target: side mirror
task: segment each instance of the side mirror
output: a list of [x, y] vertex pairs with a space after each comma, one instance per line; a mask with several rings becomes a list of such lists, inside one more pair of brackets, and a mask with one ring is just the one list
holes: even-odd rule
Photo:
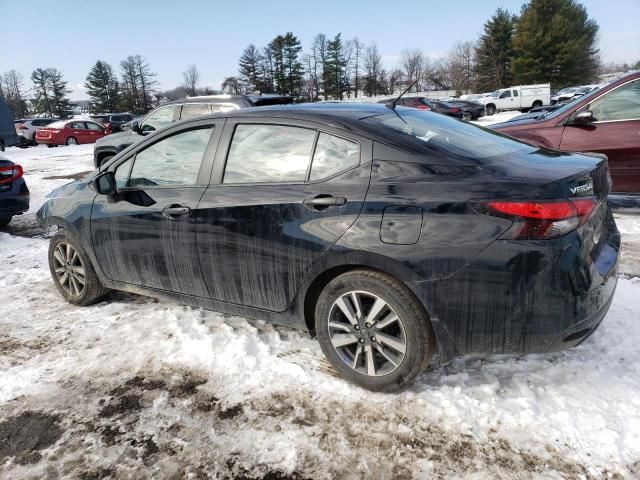
[[113, 195], [117, 193], [117, 186], [115, 176], [113, 172], [106, 171], [97, 176], [92, 182], [95, 189], [99, 194], [108, 195]]
[[138, 122], [136, 121], [132, 121], [130, 124], [130, 129], [134, 132], [140, 134], [142, 133]]
[[578, 112], [573, 121], [574, 124], [580, 124], [580, 125], [592, 123], [595, 119], [593, 115], [593, 112], [589, 110]]

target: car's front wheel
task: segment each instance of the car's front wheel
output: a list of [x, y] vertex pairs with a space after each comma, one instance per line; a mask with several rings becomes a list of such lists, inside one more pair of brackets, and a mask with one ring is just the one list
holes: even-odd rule
[[317, 336], [325, 356], [341, 375], [350, 381], [370, 390], [389, 392], [397, 391], [406, 387], [428, 366], [436, 346], [435, 338], [431, 324], [424, 310], [410, 291], [398, 281], [385, 274], [369, 270], [356, 270], [338, 276], [325, 287], [316, 305], [315, 316]]
[[473, 116], [471, 112], [469, 111], [464, 111], [462, 115], [462, 118], [467, 121], [469, 121], [473, 120]]
[[114, 156], [115, 155], [108, 155], [106, 156], [100, 160], [99, 168], [100, 167], [101, 167], [111, 160]]
[[2, 227], [6, 226], [11, 222], [12, 218], [12, 216], [3, 216], [5, 217], [0, 217], [0, 227]]
[[496, 109], [495, 105], [491, 104], [490, 104], [485, 107], [486, 113], [489, 116], [493, 115], [496, 113]]
[[99, 301], [108, 293], [107, 289], [102, 285], [88, 257], [77, 241], [64, 231], [60, 231], [53, 236], [50, 242], [48, 258], [50, 271], [55, 285], [65, 299], [70, 303], [82, 306], [90, 305]]

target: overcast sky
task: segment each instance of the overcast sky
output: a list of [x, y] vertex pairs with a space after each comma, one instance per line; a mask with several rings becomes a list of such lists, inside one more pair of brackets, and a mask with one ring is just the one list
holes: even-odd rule
[[[71, 99], [86, 99], [82, 85], [91, 66], [100, 58], [116, 67], [126, 55], [140, 54], [148, 61], [163, 90], [177, 86], [182, 82], [181, 72], [190, 64], [196, 64], [202, 75], [201, 83], [218, 89], [224, 76], [236, 75], [238, 58], [249, 43], [264, 47], [275, 35], [292, 31], [302, 41], [304, 50], [308, 48], [314, 35], [321, 31], [331, 37], [340, 31], [346, 40], [357, 36], [366, 44], [377, 42], [386, 68], [396, 66], [403, 48], [419, 48], [432, 57], [444, 56], [457, 41], [477, 40], [484, 23], [499, 6], [517, 14], [525, 1], [519, 0], [484, 1], [461, 0], [409, 2], [333, 0], [316, 2], [294, 1], [255, 2], [250, 0], [236, 2], [143, 0], [135, 1], [112, 0], [96, 2], [69, 0], [57, 3], [23, 2], [0, 0], [3, 39], [0, 45], [0, 72], [15, 69], [24, 74], [26, 87], [31, 88], [30, 75], [36, 67], [54, 67], [61, 70], [73, 91]], [[634, 63], [640, 59], [640, 0], [582, 0], [589, 14], [600, 25], [599, 44], [602, 58], [607, 61]]]

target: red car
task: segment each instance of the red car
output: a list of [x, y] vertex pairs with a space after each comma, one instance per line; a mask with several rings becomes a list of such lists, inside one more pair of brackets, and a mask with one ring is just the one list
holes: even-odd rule
[[38, 144], [46, 144], [50, 147], [60, 145], [71, 145], [92, 143], [108, 134], [108, 130], [104, 127], [96, 122], [85, 120], [65, 120], [55, 122], [41, 129], [36, 132], [35, 139]]
[[556, 110], [531, 117], [492, 125], [491, 128], [534, 145], [564, 151], [587, 152], [599, 152], [607, 155], [613, 183], [613, 192], [628, 193], [640, 193], [640, 72], [636, 72], [611, 83], [604, 87], [584, 95]]

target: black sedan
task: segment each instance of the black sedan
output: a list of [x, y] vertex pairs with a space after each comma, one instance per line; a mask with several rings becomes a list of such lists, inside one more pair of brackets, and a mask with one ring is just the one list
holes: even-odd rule
[[0, 228], [9, 224], [13, 216], [22, 214], [29, 209], [30, 194], [26, 184], [23, 178], [23, 168], [4, 157], [0, 155]]
[[448, 100], [446, 103], [451, 106], [462, 110], [462, 118], [469, 121], [474, 120], [481, 117], [485, 115], [485, 106], [476, 102], [463, 100], [454, 99], [456, 100]]
[[[433, 99], [429, 99], [425, 97], [402, 97], [395, 103], [398, 105], [427, 111], [431, 111], [460, 119], [464, 117], [463, 109], [441, 100]], [[378, 103], [383, 103], [388, 104], [390, 100], [383, 100]]]
[[49, 261], [53, 282], [67, 302], [85, 306], [103, 299], [110, 289], [130, 291], [303, 329], [316, 335], [328, 360], [346, 379], [372, 390], [393, 391], [407, 386], [426, 368], [437, 349], [440, 363], [471, 352], [496, 353], [552, 352], [578, 345], [596, 329], [607, 312], [616, 286], [620, 236], [607, 202], [609, 179], [606, 158], [540, 149], [467, 123], [418, 109], [361, 104], [319, 104], [308, 106], [254, 108], [194, 118], [155, 132], [120, 153], [88, 177], [57, 189], [37, 214], [41, 224], [62, 227], [50, 242]]

